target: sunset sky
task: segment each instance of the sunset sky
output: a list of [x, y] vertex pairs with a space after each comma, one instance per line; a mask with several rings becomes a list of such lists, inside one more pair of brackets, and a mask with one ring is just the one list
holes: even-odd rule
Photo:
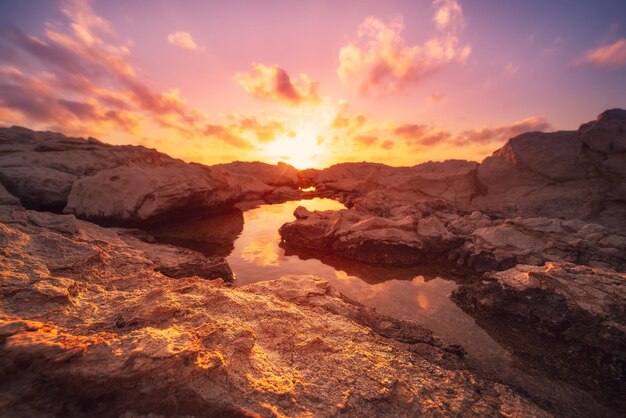
[[34, 1], [0, 0], [0, 125], [17, 125], [97, 138], [115, 144], [141, 144], [186, 160], [210, 164], [235, 160], [285, 161], [299, 167], [321, 167], [343, 161], [374, 161], [394, 165], [411, 165], [430, 160], [456, 158], [481, 160], [510, 137], [529, 130], [574, 129], [607, 108], [626, 107], [626, 0], [558, 0], [254, 1], [137, 1]]

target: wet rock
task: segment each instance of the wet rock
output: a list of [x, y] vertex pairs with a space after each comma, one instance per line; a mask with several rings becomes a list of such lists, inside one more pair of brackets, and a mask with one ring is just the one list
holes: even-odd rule
[[72, 217], [50, 214], [34, 223], [24, 209], [3, 207], [0, 226], [0, 385], [3, 413], [10, 415], [89, 416], [143, 416], [153, 414], [185, 416], [324, 415], [366, 416], [465, 415], [509, 415], [550, 416], [545, 411], [504, 385], [486, 380], [468, 368], [457, 347], [447, 345], [419, 325], [385, 317], [344, 297], [322, 280], [311, 276], [293, 276], [238, 288], [221, 287], [220, 282], [191, 277], [173, 280], [154, 269], [174, 249], [152, 246], [118, 230], [104, 228], [76, 219], [76, 231], [57, 227], [71, 221]]
[[626, 351], [626, 275], [612, 270], [575, 265], [570, 263], [548, 263], [544, 266], [519, 265], [506, 271], [486, 274], [480, 282], [464, 285], [453, 292], [453, 299], [464, 309], [476, 317], [481, 325], [525, 362], [547, 374], [567, 379], [584, 387], [591, 387], [604, 401], [624, 409], [626, 405], [621, 395], [626, 389]]
[[435, 217], [428, 217], [418, 220], [408, 215], [395, 218], [385, 218], [353, 210], [310, 212], [299, 206], [294, 214], [298, 220], [283, 225], [279, 230], [282, 240], [292, 246], [327, 251], [349, 258], [371, 263], [398, 265], [411, 265], [438, 257], [457, 246], [456, 237], [449, 233], [443, 223]]

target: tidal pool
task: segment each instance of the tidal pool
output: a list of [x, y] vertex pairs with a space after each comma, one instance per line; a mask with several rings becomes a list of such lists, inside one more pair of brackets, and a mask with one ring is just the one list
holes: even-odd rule
[[476, 325], [474, 320], [449, 299], [449, 295], [457, 286], [455, 282], [439, 276], [426, 267], [390, 268], [368, 265], [325, 254], [302, 251], [293, 252], [281, 247], [278, 230], [283, 224], [294, 220], [293, 212], [299, 205], [311, 210], [337, 210], [346, 208], [335, 200], [315, 198], [310, 200], [293, 201], [280, 204], [265, 205], [243, 212], [243, 229], [234, 243], [234, 247], [227, 260], [235, 275], [235, 285], [242, 285], [277, 278], [284, 275], [314, 275], [326, 279], [337, 289], [352, 299], [375, 308], [381, 313], [397, 318], [417, 321], [449, 342], [462, 345], [473, 357], [490, 363], [508, 361], [508, 354], [481, 328]]
[[194, 249], [210, 256], [225, 257], [234, 273], [236, 286], [274, 279], [284, 275], [315, 275], [327, 280], [337, 289], [352, 299], [395, 318], [413, 320], [425, 326], [447, 342], [461, 345], [468, 354], [468, 361], [488, 376], [519, 388], [548, 403], [565, 416], [585, 417], [593, 415], [612, 415], [585, 391], [561, 381], [555, 381], [533, 365], [532, 360], [506, 350], [507, 340], [500, 344], [448, 297], [458, 284], [431, 266], [417, 266], [409, 268], [393, 268], [369, 265], [323, 253], [286, 248], [281, 245], [278, 230], [283, 224], [294, 220], [293, 212], [299, 205], [311, 210], [339, 210], [345, 207], [332, 199], [312, 199], [260, 206], [243, 212], [235, 211], [200, 219], [194, 218], [152, 227], [147, 231], [159, 241]]

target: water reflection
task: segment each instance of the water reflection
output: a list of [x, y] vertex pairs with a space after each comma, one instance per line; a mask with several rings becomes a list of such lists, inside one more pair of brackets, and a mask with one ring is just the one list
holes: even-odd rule
[[172, 223], [165, 223], [149, 227], [147, 231], [159, 241], [192, 249], [200, 252], [208, 256], [225, 257], [233, 251], [235, 239], [242, 233], [244, 225], [244, 217], [241, 211], [237, 210], [204, 218], [193, 218]]
[[326, 279], [336, 288], [354, 300], [375, 308], [381, 313], [398, 318], [418, 321], [451, 343], [461, 344], [474, 356], [492, 359], [496, 357], [504, 361], [507, 355], [482, 329], [476, 326], [474, 320], [449, 299], [449, 295], [456, 287], [455, 282], [450, 280], [435, 266], [425, 266], [394, 268], [364, 264], [321, 252], [291, 248], [281, 243], [278, 230], [282, 224], [294, 220], [293, 212], [299, 205], [311, 210], [343, 210], [343, 205], [333, 200], [316, 198], [315, 199], [260, 206], [244, 213], [244, 229], [235, 242], [233, 252], [226, 258], [236, 276], [236, 283], [240, 285], [273, 279], [285, 275], [315, 275]]
[[[294, 220], [293, 212], [299, 205], [311, 210], [337, 210], [345, 208], [340, 203], [327, 199], [315, 199], [260, 206], [242, 213], [238, 211], [204, 219], [195, 219], [168, 225], [154, 226], [149, 232], [160, 241], [195, 249], [209, 256], [225, 256], [236, 276], [236, 283], [240, 285], [277, 278], [284, 275], [315, 275], [326, 279], [337, 289], [352, 299], [375, 308], [380, 312], [397, 318], [413, 320], [423, 324], [450, 343], [460, 344], [469, 354], [469, 359], [486, 374], [510, 383], [551, 402], [565, 415], [578, 416], [589, 416], [589, 411], [599, 411], [598, 406], [589, 395], [561, 382], [557, 384], [545, 377], [527, 374], [510, 365], [517, 364], [524, 368], [530, 367], [528, 362], [520, 362], [500, 345], [466, 313], [450, 300], [449, 295], [457, 286], [448, 273], [435, 266], [423, 266], [398, 268], [370, 265], [348, 260], [329, 254], [281, 246], [278, 230], [282, 224]], [[484, 323], [486, 329], [500, 339], [500, 334]], [[501, 341], [506, 348], [507, 341]]]

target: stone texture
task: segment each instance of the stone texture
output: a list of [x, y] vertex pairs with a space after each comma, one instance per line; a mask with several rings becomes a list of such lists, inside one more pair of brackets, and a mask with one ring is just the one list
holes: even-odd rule
[[207, 281], [194, 276], [173, 280], [155, 270], [163, 251], [155, 258], [145, 246], [120, 230], [105, 229], [67, 215], [42, 214], [4, 206], [0, 212], [0, 374], [0, 403], [4, 415], [17, 416], [142, 416], [150, 414], [172, 416], [338, 416], [413, 416], [418, 415], [549, 416], [546, 412], [502, 384], [483, 379], [465, 365], [460, 348], [446, 344], [415, 323], [390, 319], [343, 297], [322, 280], [309, 276], [292, 276], [235, 289], [221, 286], [222, 280]]
[[626, 274], [605, 269], [580, 266], [569, 263], [548, 263], [542, 266], [519, 265], [506, 271], [486, 274], [481, 281], [463, 286], [453, 292], [453, 297], [460, 306], [477, 317], [481, 325], [518, 355], [541, 365], [550, 375], [565, 378], [583, 386], [596, 389], [607, 402], [626, 409], [622, 395], [626, 389]]
[[282, 240], [292, 246], [318, 250], [330, 251], [334, 254], [374, 264], [409, 265], [440, 257], [458, 246], [456, 239], [435, 215], [419, 219], [410, 215], [403, 215], [393, 218], [385, 218], [353, 210], [310, 212], [301, 206], [295, 210], [296, 221], [285, 224], [279, 230]]
[[0, 128], [0, 183], [27, 208], [72, 213], [79, 217], [106, 223], [131, 224], [154, 222], [179, 215], [183, 212], [186, 217], [193, 212], [208, 213], [233, 207], [237, 203], [260, 200], [274, 201], [299, 198], [297, 170], [286, 164], [271, 165], [258, 162], [251, 163], [239, 162], [210, 167], [186, 163], [151, 149], [139, 146], [114, 146], [92, 139], [73, 138], [50, 132], [37, 132], [18, 127]]
[[6, 190], [6, 188], [0, 182], [0, 205], [6, 205], [19, 206], [20, 202], [18, 198], [17, 198]]
[[174, 166], [160, 167], [140, 167], [136, 166], [122, 167], [101, 171], [94, 175], [82, 178], [74, 183], [64, 212], [73, 213], [82, 218], [127, 223], [137, 223], [157, 220], [183, 213], [190, 214], [202, 211], [208, 212], [228, 208], [238, 201], [242, 193], [241, 189], [230, 183], [220, 176], [213, 175], [211, 171], [199, 165], [178, 164]]

